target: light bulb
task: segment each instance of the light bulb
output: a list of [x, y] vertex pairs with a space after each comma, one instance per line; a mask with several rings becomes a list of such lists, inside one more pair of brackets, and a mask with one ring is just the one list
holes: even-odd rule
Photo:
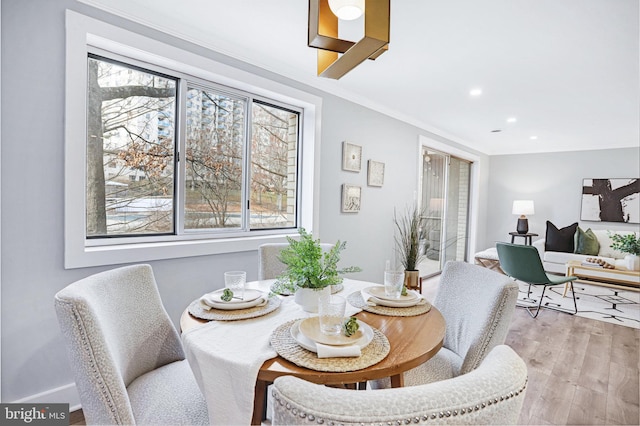
[[329, 6], [331, 10], [339, 19], [346, 20], [353, 20], [359, 18], [364, 12], [364, 0], [329, 0]]

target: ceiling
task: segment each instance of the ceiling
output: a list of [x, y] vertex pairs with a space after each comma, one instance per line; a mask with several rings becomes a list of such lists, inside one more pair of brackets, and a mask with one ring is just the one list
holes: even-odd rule
[[[391, 0], [391, 40], [388, 51], [374, 61], [366, 61], [338, 81], [316, 77], [316, 50], [307, 47], [307, 0], [78, 0], [86, 3], [372, 108], [487, 154], [507, 154], [602, 149], [640, 146], [640, 64], [639, 1], [632, 0]], [[356, 41], [362, 37], [362, 18], [351, 23], [341, 23], [341, 37]], [[480, 96], [469, 96], [473, 88], [483, 89]], [[515, 116], [515, 123], [506, 121]]]

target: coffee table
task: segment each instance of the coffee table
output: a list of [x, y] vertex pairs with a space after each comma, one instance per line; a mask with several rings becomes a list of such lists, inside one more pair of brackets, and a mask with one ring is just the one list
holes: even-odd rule
[[[574, 260], [566, 263], [566, 276], [575, 276], [579, 279], [591, 284], [625, 290], [640, 291], [640, 271], [632, 271], [620, 268], [612, 269], [601, 268], [585, 265], [580, 261]], [[563, 296], [567, 293], [567, 286], [566, 284]]]

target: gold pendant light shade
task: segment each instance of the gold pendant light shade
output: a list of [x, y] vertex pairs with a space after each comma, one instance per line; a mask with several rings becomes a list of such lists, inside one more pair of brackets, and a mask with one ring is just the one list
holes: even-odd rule
[[[367, 59], [375, 59], [388, 49], [390, 21], [390, 0], [341, 0], [309, 0], [309, 7], [308, 46], [318, 49], [318, 75], [326, 78], [339, 79], [358, 65]], [[358, 7], [351, 4], [361, 2], [364, 6], [364, 36], [358, 43], [338, 38], [338, 16], [333, 13], [329, 3], [335, 3], [334, 7], [339, 14], [337, 3], [349, 3], [349, 7]]]

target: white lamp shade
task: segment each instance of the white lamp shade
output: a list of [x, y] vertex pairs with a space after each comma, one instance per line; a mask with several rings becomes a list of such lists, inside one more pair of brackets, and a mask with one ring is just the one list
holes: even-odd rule
[[346, 20], [353, 20], [359, 18], [364, 12], [365, 0], [329, 0], [329, 6], [331, 10], [339, 19]]
[[517, 215], [530, 215], [534, 214], [534, 202], [531, 200], [515, 200], [513, 203], [512, 214]]

